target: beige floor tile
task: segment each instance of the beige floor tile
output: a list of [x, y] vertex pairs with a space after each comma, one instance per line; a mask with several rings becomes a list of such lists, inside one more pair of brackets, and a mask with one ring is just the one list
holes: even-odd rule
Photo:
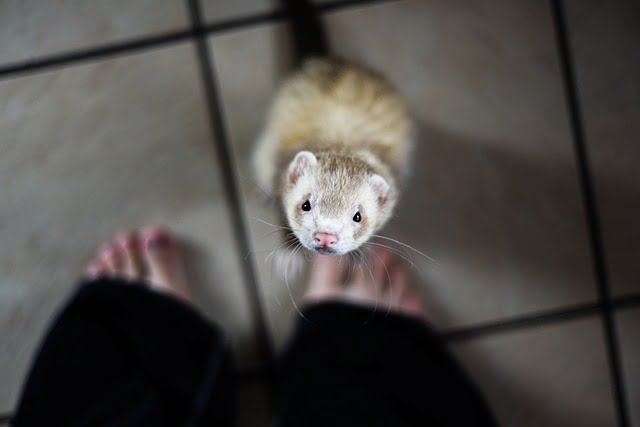
[[0, 82], [0, 127], [2, 131], [0, 150], [0, 273], [0, 412], [12, 408], [35, 346], [55, 309], [62, 303], [98, 244], [120, 230], [153, 222], [168, 224], [186, 243], [190, 273], [195, 285], [197, 301], [204, 311], [231, 331], [242, 365], [253, 362], [255, 358], [250, 310], [240, 270], [242, 266], [231, 229], [230, 219], [210, 134], [194, 50], [191, 45], [185, 45]]
[[586, 142], [591, 163], [605, 248], [605, 254], [613, 293], [618, 295], [640, 291], [640, 228], [636, 225], [640, 214], [640, 171], [638, 164], [640, 152], [640, 58], [638, 51], [640, 3], [633, 0], [625, 0], [613, 2], [583, 1], [570, 0], [566, 2], [570, 34], [586, 135]]
[[[549, 13], [545, 3], [472, 2], [460, 8], [447, 1], [407, 1], [343, 10], [326, 16], [336, 53], [380, 69], [403, 93], [416, 116], [420, 131], [413, 179], [406, 189], [395, 220], [385, 232], [427, 253], [440, 262], [437, 266], [413, 254], [412, 259], [419, 264], [432, 318], [439, 327], [459, 326], [587, 301], [595, 297], [587, 239]], [[271, 222], [276, 219], [273, 208], [264, 208], [247, 163], [253, 141], [277, 84], [291, 67], [286, 27], [282, 23], [214, 37], [211, 42], [215, 56], [229, 129], [244, 190], [248, 214]], [[260, 267], [268, 314], [278, 336], [285, 335], [284, 327], [295, 312], [285, 285], [271, 276], [269, 265]], [[279, 239], [261, 238], [270, 228], [250, 218], [256, 252], [270, 249]], [[269, 252], [257, 252], [258, 264], [262, 264]], [[300, 289], [293, 285], [294, 297]]]
[[7, 0], [0, 3], [0, 64], [12, 63], [37, 59], [42, 56], [46, 56], [112, 42], [117, 42], [152, 34], [187, 28], [188, 18], [185, 2], [169, 0], [108, 0], [102, 1], [66, 0]]
[[618, 328], [618, 334], [622, 357], [623, 369], [627, 399], [627, 405], [630, 411], [631, 425], [636, 427], [640, 426], [640, 330], [637, 328], [640, 323], [640, 308], [620, 310], [616, 316]]
[[453, 351], [486, 396], [501, 425], [525, 427], [554, 427], [587, 426], [600, 427], [616, 425], [614, 407], [600, 319], [594, 317], [552, 325], [495, 335], [457, 343], [452, 346]]

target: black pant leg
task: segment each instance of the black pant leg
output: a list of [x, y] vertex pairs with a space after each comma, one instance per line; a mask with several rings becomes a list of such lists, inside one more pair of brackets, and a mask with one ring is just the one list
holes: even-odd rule
[[204, 425], [231, 426], [234, 414], [233, 365], [226, 336], [186, 304], [138, 285], [116, 280], [101, 279], [81, 286], [75, 295], [59, 315], [44, 340], [28, 375], [12, 425], [18, 427], [52, 425], [77, 426], [195, 426]]
[[284, 356], [281, 368], [276, 411], [279, 426], [313, 427], [317, 426], [348, 427], [401, 426], [492, 426], [496, 424], [492, 414], [480, 393], [449, 354], [440, 339], [418, 320], [397, 314], [373, 313], [372, 309], [338, 302], [326, 302], [309, 307], [303, 313], [307, 320], [301, 319], [297, 330]]

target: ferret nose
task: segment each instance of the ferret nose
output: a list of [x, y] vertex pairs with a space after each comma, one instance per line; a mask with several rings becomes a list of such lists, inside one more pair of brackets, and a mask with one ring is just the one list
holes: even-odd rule
[[314, 237], [316, 242], [320, 245], [327, 248], [331, 248], [332, 247], [337, 243], [338, 239], [337, 235], [328, 233], [315, 233]]

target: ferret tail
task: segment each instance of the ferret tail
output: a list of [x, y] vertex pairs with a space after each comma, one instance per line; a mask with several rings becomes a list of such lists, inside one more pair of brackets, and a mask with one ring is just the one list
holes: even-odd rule
[[307, 0], [281, 0], [289, 17], [293, 38], [295, 63], [299, 65], [306, 59], [310, 57], [326, 57], [329, 53], [329, 48], [325, 28], [315, 7]]

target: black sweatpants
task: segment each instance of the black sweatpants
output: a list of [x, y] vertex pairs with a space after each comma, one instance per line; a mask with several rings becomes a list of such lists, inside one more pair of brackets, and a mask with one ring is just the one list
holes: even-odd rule
[[[228, 340], [221, 331], [187, 305], [146, 288], [117, 280], [101, 279], [82, 285], [55, 321], [36, 356], [11, 425], [18, 427], [53, 425], [58, 426], [234, 426], [234, 368]], [[279, 365], [274, 386], [274, 425], [283, 427], [376, 426], [490, 426], [496, 424], [482, 397], [447, 353], [439, 339], [417, 320], [342, 303], [328, 302], [308, 307]]]

